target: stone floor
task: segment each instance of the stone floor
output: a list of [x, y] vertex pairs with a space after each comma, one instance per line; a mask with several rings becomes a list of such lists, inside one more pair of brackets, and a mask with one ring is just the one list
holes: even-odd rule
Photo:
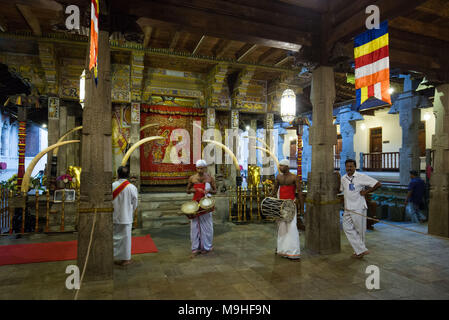
[[[239, 225], [226, 223], [215, 225], [214, 252], [209, 255], [201, 255], [193, 259], [190, 255], [189, 226], [168, 226], [163, 228], [146, 230], [134, 230], [135, 235], [150, 233], [160, 252], [133, 256], [135, 263], [126, 267], [114, 267], [114, 280], [83, 283], [78, 299], [157, 299], [162, 300], [217, 299], [221, 300], [238, 299], [286, 300], [291, 299], [449, 299], [449, 240], [430, 237], [380, 224], [375, 224], [375, 231], [367, 232], [367, 245], [372, 253], [361, 260], [350, 258], [352, 251], [342, 232], [341, 253], [322, 256], [303, 251], [301, 262], [293, 262], [275, 255], [276, 232], [274, 224], [254, 224]], [[0, 266], [0, 299], [73, 299], [75, 293], [65, 288], [65, 267], [77, 261], [58, 262]], [[0, 244], [70, 240], [76, 238], [75, 234], [53, 236], [41, 235], [32, 239], [0, 239]], [[365, 272], [369, 264], [380, 268], [380, 290], [366, 290], [365, 283], [368, 276]], [[406, 223], [399, 225], [426, 232], [428, 226]], [[301, 234], [301, 249], [304, 249], [304, 234]]]

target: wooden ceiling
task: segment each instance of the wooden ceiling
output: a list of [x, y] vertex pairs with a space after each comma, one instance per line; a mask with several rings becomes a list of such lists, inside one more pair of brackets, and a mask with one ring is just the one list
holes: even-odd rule
[[[138, 41], [146, 47], [184, 53], [185, 56], [155, 56], [147, 57], [148, 66], [197, 72], [206, 72], [214, 66], [214, 59], [299, 70], [306, 62], [336, 66], [337, 102], [355, 99], [354, 85], [346, 83], [345, 72], [350, 72], [353, 59], [353, 37], [365, 30], [366, 6], [376, 5], [380, 8], [381, 20], [388, 19], [390, 28], [390, 68], [403, 72], [416, 72], [418, 77], [424, 75], [436, 81], [449, 81], [449, 0], [242, 0], [110, 0], [101, 2], [100, 12], [107, 14], [112, 39]], [[67, 16], [64, 12], [67, 5], [78, 5], [81, 12], [81, 26], [88, 27], [90, 19], [90, 2], [86, 0], [0, 0], [0, 31], [6, 32], [27, 31], [38, 35], [51, 32], [65, 32], [64, 21]], [[36, 46], [24, 43], [16, 44], [6, 43], [0, 39], [0, 50], [11, 50], [15, 52], [36, 50]], [[258, 79], [271, 80], [277, 78], [282, 72], [278, 70], [258, 69], [256, 75]], [[212, 58], [208, 60], [186, 59], [193, 56]]]

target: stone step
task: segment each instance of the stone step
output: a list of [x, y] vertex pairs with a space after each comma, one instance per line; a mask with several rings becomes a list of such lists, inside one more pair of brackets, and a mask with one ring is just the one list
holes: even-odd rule
[[139, 209], [141, 212], [146, 211], [157, 211], [176, 210], [180, 210], [181, 207], [183, 203], [188, 202], [186, 201], [174, 201], [172, 202], [140, 202], [139, 205]]
[[182, 201], [188, 201], [192, 199], [192, 194], [180, 193], [160, 193], [162, 194], [154, 193], [141, 193], [139, 196], [139, 200], [142, 202], [150, 201], [153, 202], [163, 202]]

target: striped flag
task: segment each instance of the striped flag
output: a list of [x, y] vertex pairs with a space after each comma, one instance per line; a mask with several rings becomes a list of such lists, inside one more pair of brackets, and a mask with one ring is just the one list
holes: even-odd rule
[[391, 99], [389, 91], [390, 85], [389, 52], [388, 20], [380, 24], [380, 29], [371, 29], [356, 37], [354, 41], [355, 73], [356, 101], [358, 107], [365, 102], [368, 98], [373, 97], [391, 104]]
[[98, 58], [98, 47], [99, 25], [99, 0], [91, 0], [91, 21], [90, 44], [90, 53], [89, 70], [93, 70], [91, 69], [94, 68], [94, 73], [95, 83], [97, 86], [98, 78], [98, 70], [97, 66]]

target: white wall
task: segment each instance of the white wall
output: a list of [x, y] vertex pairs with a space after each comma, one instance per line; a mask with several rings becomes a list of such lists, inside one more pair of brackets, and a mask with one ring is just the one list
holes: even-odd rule
[[[435, 133], [435, 116], [433, 112], [433, 107], [429, 108], [423, 109], [421, 109], [421, 120], [426, 122], [426, 149], [431, 149], [432, 147], [432, 137]], [[426, 121], [426, 116], [426, 114], [428, 118]]]
[[[369, 153], [369, 136], [370, 128], [382, 127], [382, 152], [398, 152], [402, 144], [402, 129], [399, 123], [399, 114], [388, 114], [389, 109], [384, 109], [376, 111], [374, 116], [363, 115], [365, 120], [356, 122], [356, 132], [354, 138], [354, 150], [356, 154], [356, 159], [359, 169], [359, 161], [360, 153]], [[426, 113], [429, 118], [426, 122], [426, 148], [432, 148], [432, 136], [435, 132], [435, 118], [433, 112], [433, 107], [431, 108], [421, 109], [421, 120], [425, 121], [424, 117]], [[362, 125], [365, 125], [365, 129], [362, 129]], [[383, 142], [390, 141], [387, 143]]]
[[[356, 154], [356, 161], [359, 162], [359, 153], [369, 153], [369, 138], [370, 128], [382, 127], [382, 152], [398, 152], [402, 142], [402, 130], [399, 124], [399, 114], [388, 114], [389, 109], [384, 109], [376, 111], [374, 116], [363, 115], [365, 120], [356, 122], [356, 132], [354, 138], [354, 150]], [[364, 129], [361, 128], [365, 125]]]

